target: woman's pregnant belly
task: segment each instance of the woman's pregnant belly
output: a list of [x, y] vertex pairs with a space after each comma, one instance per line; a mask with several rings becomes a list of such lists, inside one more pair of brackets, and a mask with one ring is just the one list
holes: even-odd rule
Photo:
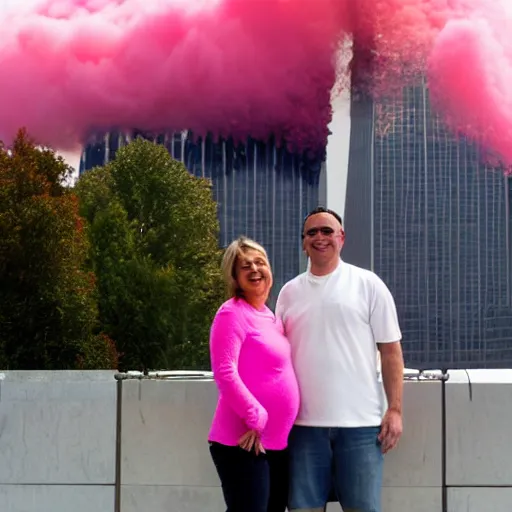
[[265, 448], [278, 450], [283, 449], [287, 446], [288, 435], [296, 419], [298, 412], [300, 403], [298, 383], [291, 364], [284, 368], [275, 375], [262, 381], [254, 382], [253, 385], [248, 384], [249, 389], [253, 388], [253, 394], [261, 404], [267, 411], [268, 415], [268, 422], [262, 434], [262, 443]]

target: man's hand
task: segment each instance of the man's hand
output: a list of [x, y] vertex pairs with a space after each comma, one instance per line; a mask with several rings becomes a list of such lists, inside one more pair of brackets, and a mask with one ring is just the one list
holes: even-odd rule
[[404, 363], [400, 341], [389, 343], [383, 343], [378, 345], [381, 357], [382, 375], [383, 382], [386, 393], [388, 405], [388, 409], [383, 419], [381, 426], [381, 431], [379, 437], [383, 453], [386, 453], [396, 446], [401, 436], [403, 428], [402, 419], [403, 376]]
[[254, 430], [251, 430], [247, 432], [239, 439], [238, 446], [245, 450], [250, 452], [253, 448], [257, 456], [261, 453], [266, 453], [261, 443], [259, 433]]
[[402, 434], [403, 429], [402, 416], [400, 412], [392, 409], [388, 409], [383, 419], [381, 426], [381, 430], [378, 438], [381, 444], [382, 452], [385, 453], [395, 448]]

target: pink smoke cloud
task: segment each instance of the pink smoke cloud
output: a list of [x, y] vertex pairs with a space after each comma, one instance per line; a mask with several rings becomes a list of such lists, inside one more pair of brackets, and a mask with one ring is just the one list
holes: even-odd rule
[[[512, 28], [509, 17], [495, 17], [497, 0], [39, 0], [1, 15], [2, 35], [0, 42], [0, 95], [3, 105], [0, 121], [0, 139], [9, 140], [22, 125], [39, 141], [65, 150], [84, 141], [89, 133], [117, 128], [155, 131], [189, 129], [200, 135], [210, 131], [217, 136], [253, 137], [265, 139], [272, 134], [299, 149], [318, 149], [325, 145], [331, 113], [330, 98], [335, 79], [336, 52], [344, 36], [352, 36], [373, 55], [367, 71], [374, 77], [374, 94], [385, 94], [399, 89], [407, 79], [428, 72], [435, 104], [453, 128], [480, 139], [485, 132], [487, 144], [512, 161], [511, 138], [511, 96], [506, 87], [512, 66], [512, 56], [507, 37]], [[462, 88], [461, 78], [470, 85]]]
[[452, 21], [447, 24], [437, 38], [430, 55], [429, 72], [429, 83], [434, 106], [441, 111], [446, 122], [452, 129], [480, 142], [488, 150], [493, 150], [507, 166], [512, 164], [512, 52], [512, 42], [510, 35], [512, 28], [512, 9], [498, 2], [491, 4], [482, 4], [481, 9], [474, 9], [466, 18]]
[[3, 32], [0, 44], [0, 94], [6, 109], [0, 121], [0, 137], [9, 138], [23, 124], [37, 140], [63, 147], [82, 139], [92, 130], [136, 127], [143, 130], [190, 129], [199, 135], [209, 130], [218, 135], [266, 137], [271, 133], [284, 137], [298, 146], [316, 148], [324, 143], [330, 118], [329, 97], [334, 78], [333, 49], [340, 39], [343, 1], [323, 0], [314, 4], [305, 0], [203, 1], [201, 6], [195, 1], [99, 0], [47, 0], [22, 15], [16, 12], [1, 24], [9, 28]]

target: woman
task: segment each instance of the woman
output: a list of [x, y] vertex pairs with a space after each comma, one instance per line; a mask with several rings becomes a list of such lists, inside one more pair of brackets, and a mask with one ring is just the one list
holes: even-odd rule
[[284, 512], [287, 504], [288, 478], [287, 439], [298, 412], [299, 404], [299, 391], [291, 361], [290, 346], [283, 333], [282, 325], [266, 305], [273, 279], [266, 251], [254, 241], [243, 237], [231, 243], [224, 255], [222, 266], [230, 297], [219, 309], [213, 322], [210, 338], [210, 348], [213, 374], [219, 390], [219, 398], [209, 437], [211, 455], [219, 475], [228, 512]]

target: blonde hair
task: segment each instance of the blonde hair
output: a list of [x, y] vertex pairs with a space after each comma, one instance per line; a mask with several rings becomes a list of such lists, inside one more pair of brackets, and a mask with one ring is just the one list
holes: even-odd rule
[[242, 293], [238, 285], [236, 277], [236, 265], [239, 257], [243, 255], [247, 250], [255, 250], [262, 254], [268, 262], [268, 256], [266, 250], [259, 244], [253, 240], [243, 236], [242, 236], [235, 240], [226, 248], [222, 261], [222, 269], [229, 299], [230, 298], [237, 297], [241, 297]]

